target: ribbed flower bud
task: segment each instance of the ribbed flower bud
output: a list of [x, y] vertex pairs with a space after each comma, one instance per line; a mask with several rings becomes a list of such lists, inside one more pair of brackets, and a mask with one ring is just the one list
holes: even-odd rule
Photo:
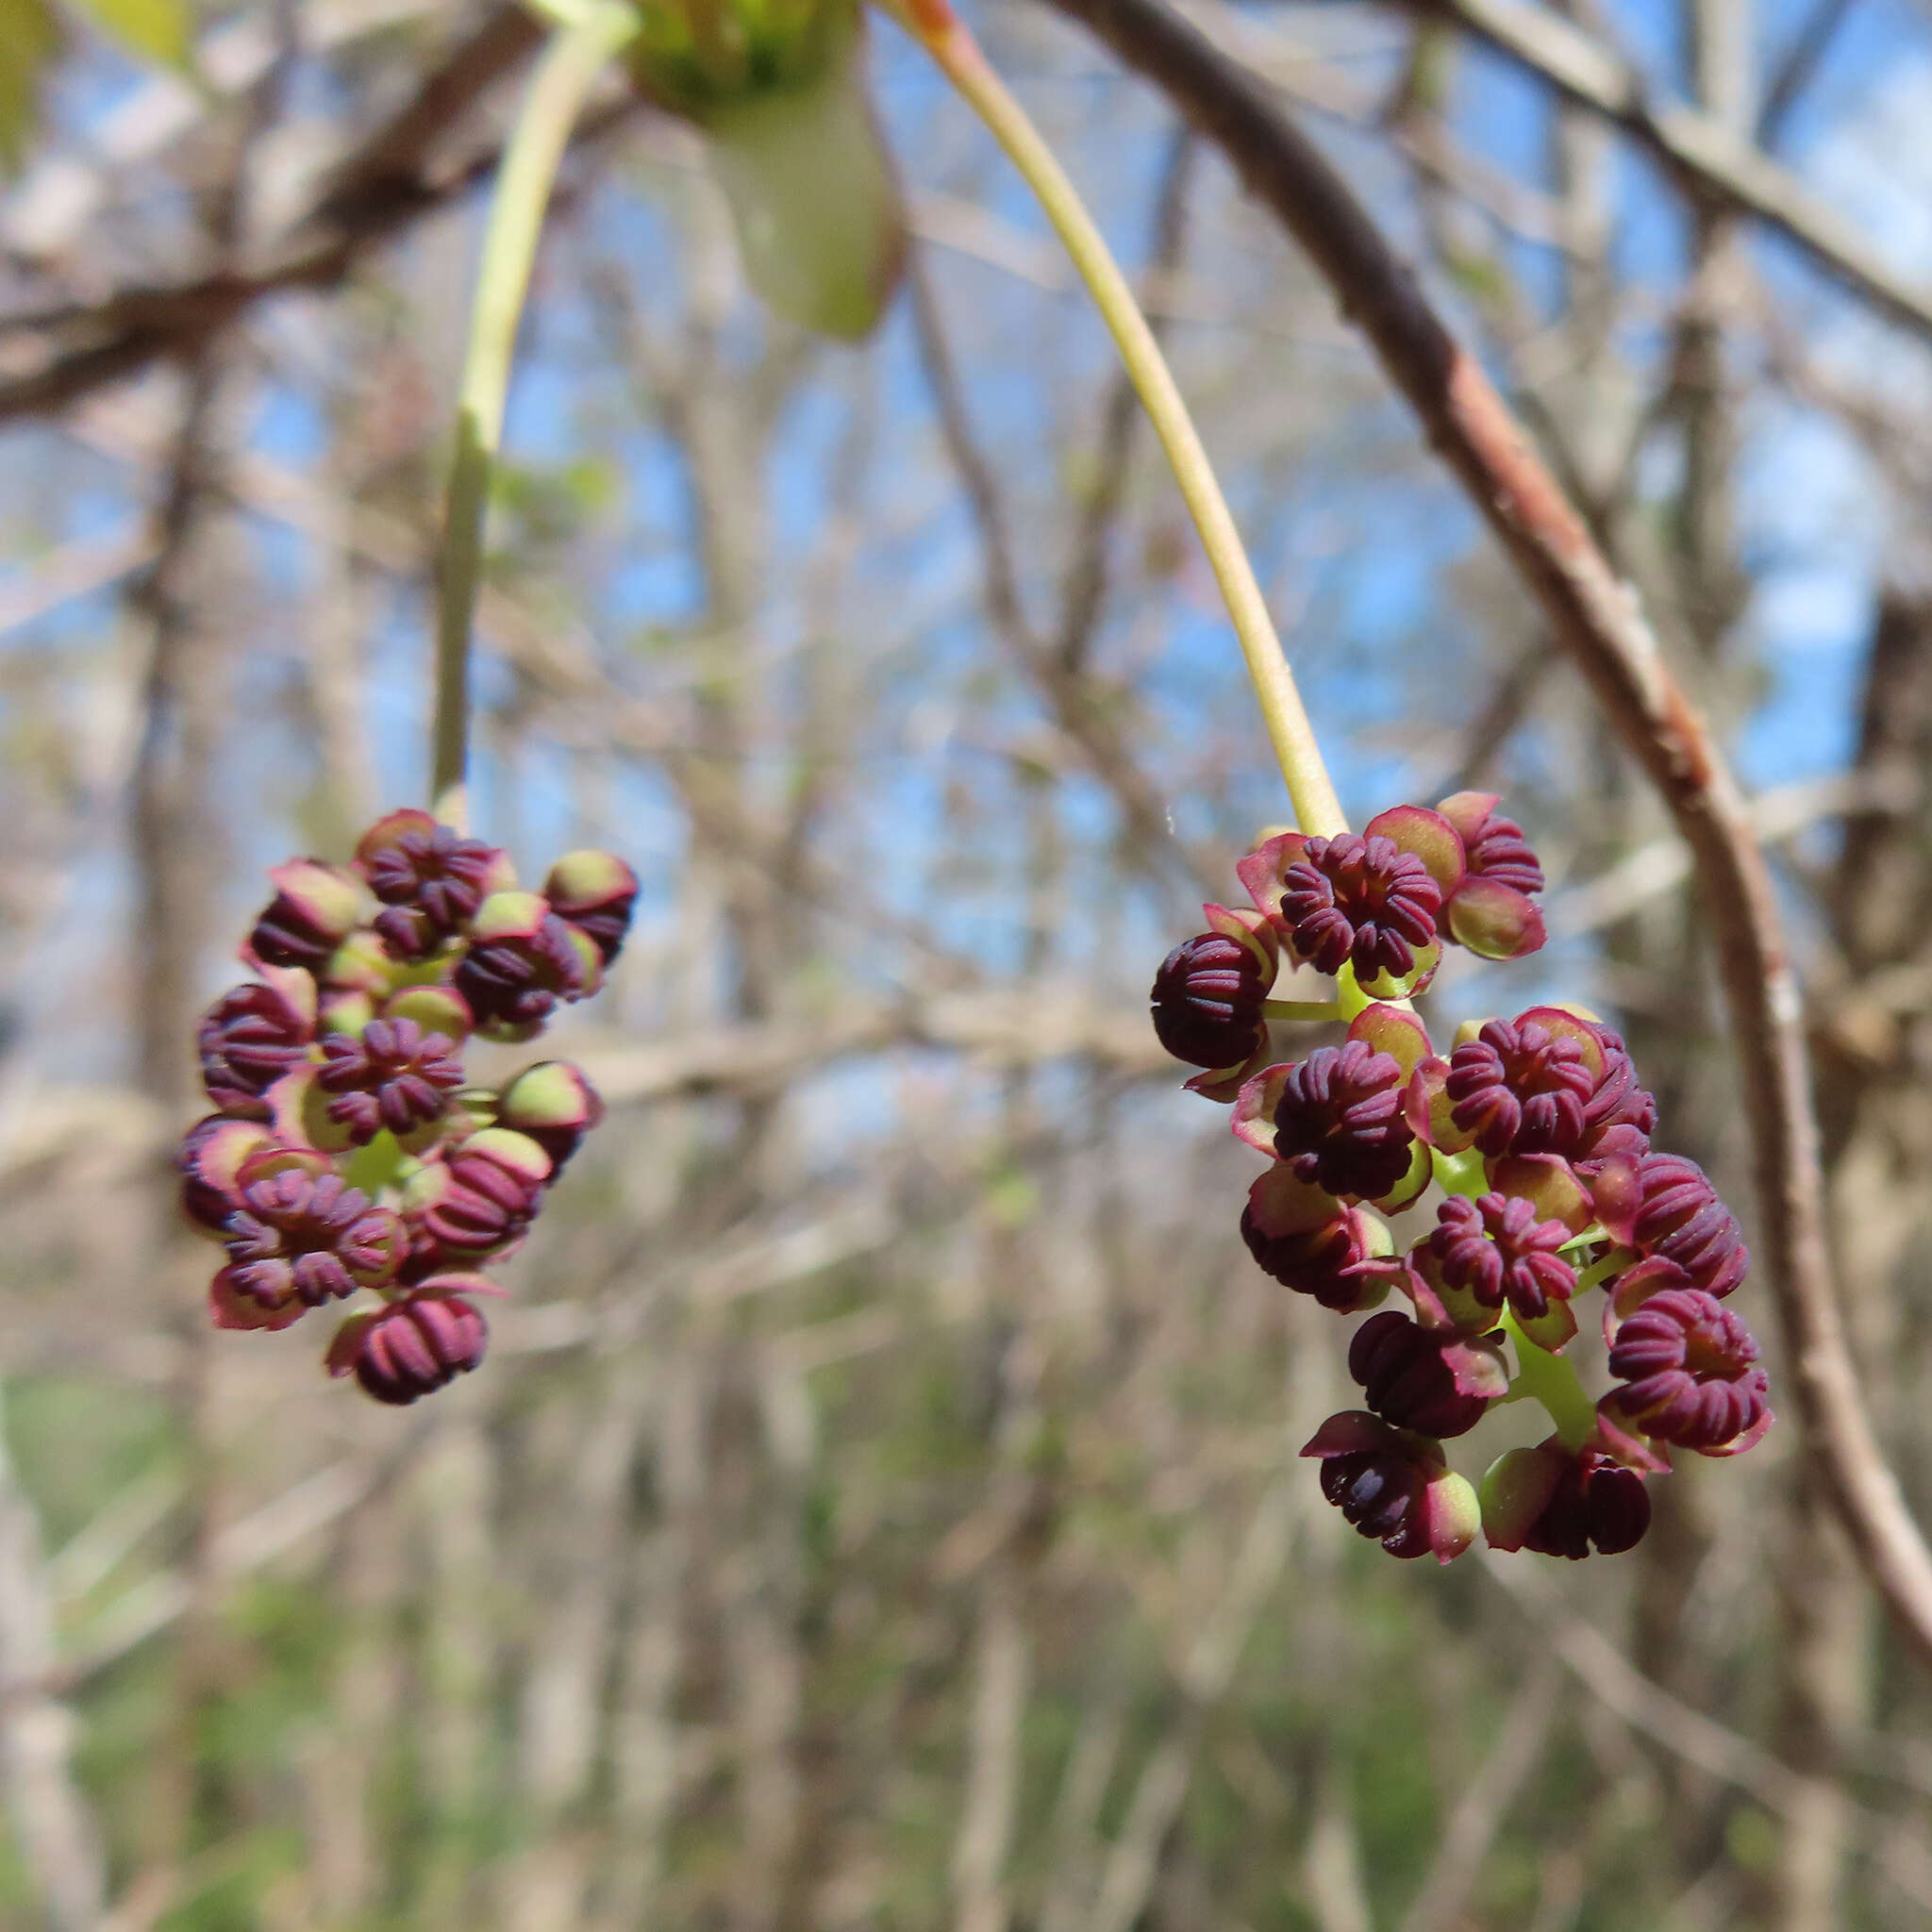
[[1483, 1025], [1476, 1040], [1455, 1047], [1445, 1088], [1456, 1125], [1471, 1135], [1480, 1151], [1494, 1158], [1510, 1152], [1573, 1154], [1585, 1134], [1585, 1108], [1598, 1083], [1577, 1041], [1524, 1017], [1515, 1022], [1493, 1020]]
[[489, 893], [507, 888], [511, 876], [506, 853], [482, 841], [467, 838], [421, 810], [406, 809], [388, 815], [366, 832], [358, 849], [358, 861], [372, 890], [386, 908], [374, 923], [392, 956], [402, 959], [422, 959], [465, 927]]
[[315, 1173], [294, 1166], [242, 1181], [241, 1208], [228, 1219], [226, 1240], [234, 1291], [268, 1310], [280, 1310], [295, 1301], [310, 1307], [392, 1278], [402, 1249], [402, 1231], [396, 1216], [330, 1172]]
[[1252, 1202], [1244, 1210], [1240, 1228], [1251, 1255], [1263, 1271], [1291, 1291], [1310, 1296], [1322, 1306], [1337, 1312], [1353, 1312], [1374, 1304], [1386, 1295], [1386, 1283], [1364, 1271], [1370, 1257], [1362, 1216], [1355, 1209], [1341, 1209], [1335, 1217], [1310, 1227], [1270, 1233]]
[[555, 862], [544, 883], [543, 895], [554, 912], [591, 940], [607, 966], [618, 957], [629, 927], [640, 884], [631, 867], [617, 856], [599, 850], [580, 850], [565, 855]]
[[1507, 1300], [1520, 1320], [1529, 1322], [1545, 1315], [1552, 1301], [1567, 1301], [1575, 1289], [1575, 1272], [1558, 1252], [1572, 1235], [1560, 1220], [1538, 1221], [1532, 1201], [1493, 1192], [1474, 1201], [1453, 1195], [1441, 1204], [1429, 1244], [1449, 1285], [1469, 1293], [1485, 1307], [1500, 1308]]
[[541, 1146], [552, 1163], [549, 1181], [554, 1182], [585, 1136], [604, 1116], [604, 1106], [593, 1086], [580, 1069], [566, 1061], [544, 1061], [523, 1070], [500, 1093], [496, 1113], [497, 1124], [527, 1137]]
[[1758, 1347], [1742, 1320], [1709, 1294], [1686, 1288], [1655, 1293], [1625, 1319], [1617, 1332], [1609, 1357], [1610, 1373], [1630, 1385], [1609, 1397], [1619, 1414], [1651, 1437], [1705, 1453], [1749, 1447], [1770, 1422], [1768, 1379], [1758, 1361]]
[[483, 1315], [459, 1294], [419, 1291], [380, 1309], [350, 1320], [328, 1354], [331, 1374], [353, 1374], [362, 1390], [378, 1402], [404, 1407], [447, 1385], [458, 1374], [475, 1369], [483, 1358], [489, 1332]]
[[1472, 1341], [1452, 1332], [1435, 1335], [1400, 1312], [1391, 1310], [1371, 1316], [1353, 1335], [1348, 1355], [1349, 1373], [1364, 1389], [1368, 1407], [1389, 1423], [1441, 1440], [1464, 1435], [1481, 1420], [1491, 1401], [1506, 1392], [1509, 1381], [1498, 1343], [1486, 1339]]
[[1553, 1438], [1537, 1447], [1509, 1450], [1491, 1468], [1481, 1486], [1482, 1524], [1490, 1544], [1505, 1552], [1524, 1549], [1577, 1561], [1588, 1557], [1592, 1550], [1608, 1556], [1627, 1551], [1642, 1539], [1651, 1522], [1651, 1504], [1641, 1476], [1591, 1448], [1570, 1454]]
[[1443, 891], [1422, 859], [1384, 836], [1343, 834], [1328, 839], [1311, 838], [1284, 875], [1279, 915], [1297, 957], [1330, 974], [1351, 960], [1358, 976], [1366, 980], [1385, 974], [1398, 980], [1415, 970], [1417, 950], [1433, 942]]
[[325, 1116], [358, 1144], [365, 1144], [383, 1127], [403, 1138], [441, 1118], [451, 1096], [462, 1086], [464, 1075], [456, 1042], [441, 1032], [426, 1032], [414, 1019], [372, 1019], [358, 1035], [333, 1033], [320, 1042], [325, 1060], [315, 1078], [327, 1095]]
[[266, 965], [319, 970], [360, 921], [367, 905], [360, 882], [347, 870], [307, 859], [293, 860], [270, 872], [277, 895], [258, 918], [247, 943], [255, 958]]
[[503, 1249], [525, 1234], [538, 1209], [552, 1166], [542, 1149], [527, 1136], [498, 1127], [477, 1132], [440, 1160], [425, 1165], [405, 1191], [405, 1215], [419, 1237], [411, 1249], [411, 1274], [427, 1262], [426, 1272], [453, 1261], [460, 1265]]
[[1267, 1037], [1263, 1008], [1274, 976], [1256, 948], [1226, 933], [1208, 931], [1184, 941], [1172, 950], [1158, 972], [1151, 994], [1153, 1025], [1162, 1047], [1175, 1058], [1203, 1068], [1235, 1067], [1257, 1053]]
[[264, 1095], [271, 1086], [304, 1059], [314, 1034], [315, 987], [308, 974], [272, 970], [273, 981], [241, 984], [222, 995], [201, 1018], [196, 1035], [204, 1089], [222, 1114], [264, 1121], [271, 1116]]
[[1634, 1242], [1642, 1254], [1674, 1262], [1697, 1288], [1719, 1299], [1730, 1294], [1745, 1277], [1749, 1258], [1737, 1220], [1724, 1206], [1701, 1168], [1688, 1158], [1655, 1153], [1642, 1158], [1637, 1170], [1642, 1199], [1635, 1219]]
[[1298, 1177], [1334, 1194], [1374, 1199], [1391, 1192], [1409, 1171], [1414, 1134], [1403, 1109], [1404, 1073], [1391, 1055], [1374, 1051], [1362, 1040], [1350, 1040], [1339, 1047], [1319, 1047], [1284, 1074], [1274, 1108], [1274, 1151]]
[[1300, 1454], [1322, 1458], [1321, 1485], [1324, 1496], [1363, 1537], [1379, 1541], [1389, 1554], [1407, 1559], [1432, 1553], [1445, 1564], [1468, 1547], [1480, 1523], [1476, 1497], [1465, 1480], [1448, 1471], [1439, 1444], [1393, 1427], [1374, 1416], [1354, 1410], [1329, 1418]]
[[584, 947], [596, 958], [588, 940], [580, 941], [539, 894], [504, 891], [484, 902], [473, 924], [471, 945], [455, 973], [454, 990], [467, 1002], [481, 1029], [521, 1032], [540, 1027], [560, 1002], [575, 1001], [591, 987]]

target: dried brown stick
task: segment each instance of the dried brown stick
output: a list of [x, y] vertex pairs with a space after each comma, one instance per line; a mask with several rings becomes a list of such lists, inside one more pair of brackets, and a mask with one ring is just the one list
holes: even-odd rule
[[1932, 1663], [1932, 1559], [1873, 1432], [1844, 1339], [1824, 1244], [1821, 1177], [1799, 991], [1753, 821], [1706, 724], [1667, 668], [1636, 597], [1615, 574], [1477, 362], [1451, 333], [1353, 192], [1256, 80], [1157, 0], [1052, 0], [1152, 82], [1226, 156], [1246, 186], [1303, 245], [1420, 417], [1431, 442], [1476, 504], [1621, 737], [1658, 790], [1692, 854], [1700, 891], [1721, 958], [1753, 1140], [1765, 1258], [1805, 1434], [1868, 1572], [1922, 1657]]

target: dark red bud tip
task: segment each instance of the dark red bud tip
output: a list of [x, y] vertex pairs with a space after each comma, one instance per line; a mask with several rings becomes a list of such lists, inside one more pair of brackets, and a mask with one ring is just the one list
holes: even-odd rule
[[1507, 1391], [1507, 1377], [1497, 1344], [1465, 1341], [1457, 1334], [1433, 1335], [1404, 1315], [1392, 1310], [1372, 1316], [1355, 1334], [1347, 1356], [1350, 1374], [1365, 1390], [1368, 1407], [1388, 1422], [1441, 1440], [1459, 1436], [1476, 1426], [1491, 1400]]
[[1258, 1051], [1266, 1035], [1262, 1008], [1274, 977], [1254, 949], [1224, 932], [1200, 933], [1172, 949], [1158, 971], [1151, 993], [1152, 1018], [1157, 1036], [1166, 1052], [1191, 1064], [1211, 1069], [1239, 1065]]
[[1414, 1135], [1402, 1104], [1405, 1080], [1401, 1064], [1389, 1054], [1376, 1052], [1363, 1040], [1350, 1040], [1339, 1048], [1319, 1048], [1287, 1072], [1274, 1108], [1274, 1152], [1299, 1178], [1335, 1194], [1377, 1199], [1393, 1191], [1409, 1173]]
[[1422, 857], [1403, 849], [1388, 836], [1343, 834], [1331, 839], [1309, 838], [1284, 872], [1277, 917], [1297, 958], [1330, 974], [1350, 961], [1363, 980], [1385, 974], [1399, 980], [1414, 971], [1418, 952], [1434, 941], [1444, 893]]
[[332, 1349], [334, 1373], [353, 1372], [362, 1390], [376, 1400], [395, 1407], [410, 1404], [476, 1367], [484, 1356], [488, 1331], [483, 1316], [466, 1300], [454, 1294], [416, 1293], [363, 1320], [340, 1353], [350, 1358], [343, 1364]]
[[1622, 1323], [1609, 1354], [1609, 1372], [1629, 1385], [1612, 1398], [1620, 1414], [1648, 1436], [1707, 1454], [1755, 1442], [1769, 1422], [1769, 1389], [1755, 1340], [1740, 1317], [1708, 1293], [1684, 1287], [1654, 1293]]

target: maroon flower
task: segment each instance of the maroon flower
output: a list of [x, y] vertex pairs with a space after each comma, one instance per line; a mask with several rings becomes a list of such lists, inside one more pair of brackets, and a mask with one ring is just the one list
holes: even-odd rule
[[391, 1278], [403, 1241], [397, 1217], [332, 1173], [316, 1174], [292, 1166], [242, 1184], [241, 1208], [228, 1219], [226, 1240], [233, 1289], [266, 1310], [281, 1309], [296, 1300], [311, 1307]]
[[1364, 1538], [1380, 1541], [1387, 1552], [1404, 1559], [1433, 1554], [1445, 1564], [1468, 1547], [1480, 1523], [1475, 1496], [1462, 1478], [1448, 1471], [1438, 1443], [1395, 1428], [1373, 1415], [1352, 1410], [1329, 1418], [1300, 1454], [1322, 1458], [1321, 1484], [1324, 1496]]
[[468, 924], [490, 892], [508, 880], [508, 858], [500, 849], [466, 837], [418, 810], [406, 808], [380, 821], [364, 836], [357, 854], [365, 878], [385, 908], [374, 924], [393, 955], [406, 960], [425, 958]]
[[504, 892], [484, 903], [474, 927], [471, 946], [456, 971], [453, 988], [468, 1004], [479, 1025], [518, 1030], [540, 1026], [560, 1002], [575, 1001], [588, 988], [587, 965], [570, 928], [536, 893]]
[[1283, 1075], [1274, 1109], [1274, 1152], [1301, 1180], [1315, 1184], [1330, 1193], [1373, 1199], [1390, 1193], [1409, 1171], [1414, 1134], [1403, 1108], [1404, 1070], [1391, 1055], [1376, 1052], [1361, 1040], [1350, 1040], [1339, 1047], [1320, 1047]]
[[313, 1034], [313, 983], [301, 975], [284, 974], [284, 981], [301, 976], [309, 995], [305, 1002], [288, 986], [256, 982], [237, 986], [220, 997], [207, 1011], [198, 1025], [197, 1042], [204, 1086], [210, 1099], [224, 1115], [266, 1121], [271, 1111], [263, 1096], [270, 1086], [304, 1059]]
[[1636, 1168], [1641, 1199], [1634, 1222], [1634, 1243], [1643, 1255], [1672, 1261], [1683, 1270], [1692, 1285], [1719, 1300], [1731, 1293], [1745, 1277], [1749, 1258], [1738, 1222], [1724, 1204], [1698, 1164], [1683, 1157], [1652, 1153], [1642, 1158]]
[[1655, 1293], [1622, 1323], [1609, 1354], [1609, 1372], [1630, 1385], [1610, 1397], [1618, 1412], [1652, 1437], [1702, 1452], [1749, 1447], [1769, 1424], [1769, 1386], [1756, 1341], [1741, 1320], [1707, 1292], [1684, 1288]]
[[247, 944], [254, 957], [263, 964], [318, 971], [358, 923], [366, 903], [359, 883], [348, 872], [312, 860], [294, 860], [271, 871], [277, 895], [258, 918]]
[[1527, 1199], [1492, 1192], [1475, 1201], [1455, 1195], [1442, 1202], [1428, 1243], [1448, 1284], [1472, 1295], [1482, 1307], [1500, 1309], [1506, 1298], [1521, 1322], [1534, 1321], [1547, 1312], [1551, 1301], [1566, 1301], [1575, 1290], [1575, 1272], [1557, 1251], [1572, 1238], [1562, 1221], [1537, 1221], [1535, 1205]]
[[1217, 931], [1199, 934], [1174, 948], [1159, 968], [1151, 993], [1153, 1025], [1162, 1047], [1176, 1058], [1208, 1069], [1237, 1066], [1257, 1053], [1267, 1037], [1262, 1008], [1274, 976], [1256, 949], [1228, 934]]
[[1452, 821], [1462, 839], [1467, 871], [1472, 877], [1488, 877], [1524, 894], [1542, 891], [1545, 882], [1543, 871], [1520, 824], [1493, 809], [1497, 801], [1493, 794], [1466, 793], [1443, 802], [1436, 808]]
[[1592, 1174], [1608, 1158], [1638, 1159], [1649, 1151], [1650, 1136], [1657, 1123], [1657, 1104], [1653, 1095], [1639, 1085], [1635, 1067], [1620, 1035], [1601, 1024], [1593, 1029], [1602, 1044], [1605, 1069], [1584, 1108], [1582, 1131], [1573, 1154], [1578, 1168]]
[[1482, 1524], [1491, 1545], [1505, 1552], [1524, 1549], [1574, 1560], [1586, 1559], [1592, 1551], [1610, 1556], [1635, 1547], [1648, 1529], [1652, 1508], [1642, 1477], [1591, 1447], [1572, 1454], [1553, 1438], [1539, 1446], [1507, 1451], [1485, 1477], [1482, 1488]]
[[400, 1138], [441, 1118], [450, 1095], [462, 1086], [464, 1075], [456, 1042], [441, 1032], [427, 1032], [413, 1019], [371, 1020], [358, 1035], [337, 1033], [325, 1037], [320, 1045], [325, 1060], [316, 1075], [319, 1086], [330, 1095], [325, 1109], [329, 1120], [348, 1131], [356, 1144], [365, 1143], [385, 1127]]
[[1578, 1041], [1524, 1016], [1514, 1022], [1492, 1020], [1482, 1027], [1477, 1039], [1454, 1048], [1445, 1087], [1457, 1127], [1473, 1136], [1476, 1147], [1493, 1158], [1509, 1152], [1573, 1154], [1585, 1134], [1585, 1108], [1599, 1082]]
[[1270, 1232], [1252, 1200], [1243, 1212], [1240, 1229], [1252, 1256], [1264, 1272], [1293, 1291], [1308, 1295], [1322, 1306], [1337, 1312], [1353, 1312], [1372, 1304], [1386, 1292], [1386, 1284], [1366, 1271], [1370, 1257], [1359, 1212], [1346, 1208], [1312, 1227]]
[[468, 1301], [453, 1293], [417, 1292], [348, 1324], [329, 1355], [332, 1374], [353, 1374], [362, 1389], [376, 1401], [404, 1407], [448, 1384], [457, 1374], [474, 1370], [484, 1357], [488, 1332], [484, 1318]]
[[440, 1161], [429, 1163], [408, 1183], [404, 1208], [413, 1233], [408, 1274], [429, 1274], [454, 1260], [463, 1264], [506, 1247], [525, 1234], [538, 1209], [551, 1169], [548, 1158], [528, 1136], [493, 1127], [472, 1136]]
[[1284, 874], [1279, 917], [1299, 958], [1332, 974], [1350, 959], [1362, 980], [1386, 974], [1401, 979], [1416, 968], [1415, 951], [1433, 942], [1443, 891], [1422, 858], [1382, 835], [1341, 834], [1334, 838], [1310, 838]]
[[1365, 1389], [1368, 1407], [1390, 1423], [1440, 1439], [1464, 1435], [1480, 1421], [1491, 1400], [1507, 1391], [1508, 1379], [1498, 1344], [1487, 1339], [1472, 1341], [1455, 1334], [1433, 1334], [1399, 1311], [1391, 1310], [1373, 1316], [1355, 1332], [1348, 1354], [1349, 1374]]
[[239, 1174], [244, 1161], [273, 1143], [269, 1127], [257, 1122], [217, 1114], [205, 1117], [190, 1127], [176, 1150], [175, 1166], [182, 1177], [180, 1199], [184, 1212], [199, 1233], [224, 1237], [229, 1219], [241, 1204]]
[[554, 911], [592, 941], [606, 966], [616, 958], [626, 936], [639, 889], [637, 876], [627, 863], [611, 854], [594, 849], [568, 853], [554, 863], [542, 890]]

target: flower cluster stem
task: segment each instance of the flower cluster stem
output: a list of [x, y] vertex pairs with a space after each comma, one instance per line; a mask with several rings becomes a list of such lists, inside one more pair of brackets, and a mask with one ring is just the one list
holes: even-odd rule
[[1513, 1343], [1518, 1364], [1515, 1391], [1539, 1402], [1544, 1407], [1564, 1448], [1574, 1454], [1582, 1448], [1595, 1426], [1596, 1413], [1572, 1362], [1537, 1345], [1524, 1333], [1513, 1312], [1506, 1307], [1499, 1324]]
[[635, 11], [611, 0], [591, 0], [549, 41], [527, 92], [500, 171], [484, 237], [460, 389], [440, 566], [431, 796], [438, 819], [463, 830], [467, 820], [466, 777], [469, 732], [471, 632], [482, 571], [484, 525], [491, 476], [499, 446], [512, 358], [541, 225], [563, 153], [588, 91], [610, 57], [638, 30]]
[[1125, 279], [1068, 175], [946, 0], [888, 0], [889, 5], [984, 123], [1031, 188], [1101, 312], [1167, 456], [1225, 601], [1300, 829], [1312, 836], [1333, 836], [1348, 829], [1334, 787], [1232, 515], [1166, 360]]

